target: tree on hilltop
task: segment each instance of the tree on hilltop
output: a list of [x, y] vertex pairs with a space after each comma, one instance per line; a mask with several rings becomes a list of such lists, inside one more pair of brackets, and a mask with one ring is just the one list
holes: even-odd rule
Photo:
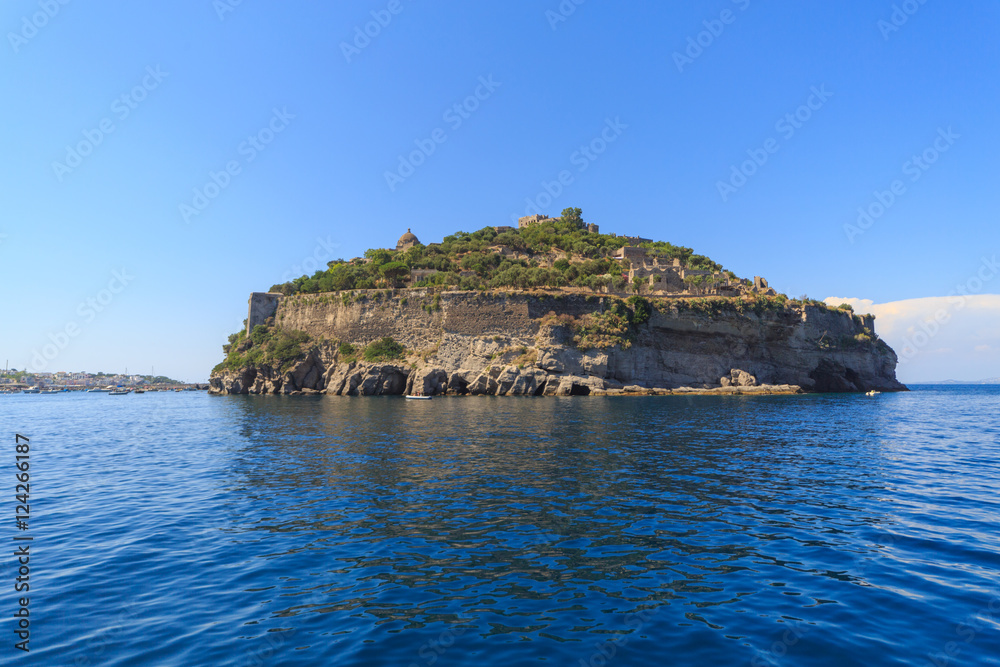
[[381, 266], [379, 270], [385, 279], [391, 284], [395, 284], [404, 277], [409, 274], [409, 267], [405, 264], [401, 262], [389, 262]]
[[567, 208], [562, 211], [561, 217], [565, 222], [572, 223], [577, 227], [581, 228], [585, 226], [582, 216], [582, 209], [578, 208], [574, 208]]

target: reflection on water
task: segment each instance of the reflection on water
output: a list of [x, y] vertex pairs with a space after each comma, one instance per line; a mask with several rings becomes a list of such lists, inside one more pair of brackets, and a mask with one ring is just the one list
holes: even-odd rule
[[[892, 505], [893, 432], [903, 425], [885, 421], [885, 409], [852, 396], [731, 400], [703, 397], [626, 400], [448, 399], [416, 404], [393, 399], [318, 399], [278, 404], [272, 399], [244, 398], [239, 426], [248, 443], [233, 466], [234, 477], [245, 479], [248, 501], [233, 509], [234, 532], [255, 542], [260, 531], [297, 536], [284, 550], [277, 541], [274, 558], [311, 553], [308, 584], [288, 584], [290, 596], [269, 606], [273, 616], [300, 618], [316, 611], [334, 615], [308, 627], [375, 634], [377, 647], [357, 653], [359, 661], [397, 646], [399, 662], [413, 662], [413, 633], [429, 638], [458, 627], [462, 634], [447, 655], [430, 651], [436, 662], [456, 663], [508, 650], [508, 659], [588, 657], [577, 645], [635, 634], [617, 653], [658, 654], [665, 636], [682, 645], [701, 635], [692, 655], [759, 657], [788, 622], [825, 626], [844, 614], [843, 606], [857, 599], [870, 608], [855, 621], [874, 630], [879, 609], [907, 598], [891, 583], [878, 580], [891, 565], [882, 552], [899, 549], [903, 526]], [[816, 646], [841, 640], [818, 636]], [[546, 646], [518, 647], [525, 640]]]
[[[1000, 653], [997, 473], [1000, 391], [978, 388], [927, 390], [872, 399], [856, 396], [597, 398], [459, 398], [409, 402], [396, 398], [186, 397], [186, 412], [146, 416], [163, 427], [133, 459], [159, 502], [140, 503], [115, 538], [144, 545], [106, 558], [100, 567], [125, 569], [133, 580], [114, 595], [135, 600], [154, 590], [138, 620], [109, 651], [112, 664], [256, 664], [445, 665], [546, 661], [555, 664], [914, 664], [956, 642], [967, 664], [984, 664]], [[178, 464], [185, 469], [186, 492], [161, 477]], [[980, 621], [970, 641], [955, 630], [970, 614]], [[111, 493], [134, 494], [129, 481], [118, 480]], [[69, 509], [61, 521], [80, 522]]]

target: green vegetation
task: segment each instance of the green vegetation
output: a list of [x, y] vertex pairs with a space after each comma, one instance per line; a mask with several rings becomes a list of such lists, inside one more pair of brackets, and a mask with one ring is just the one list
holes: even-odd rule
[[636, 325], [646, 324], [652, 315], [653, 309], [652, 304], [647, 299], [637, 296], [631, 296], [625, 301], [632, 309], [632, 313], [631, 322]]
[[378, 341], [372, 343], [366, 347], [363, 353], [363, 358], [369, 362], [383, 362], [402, 358], [405, 354], [405, 348], [390, 337], [385, 337]]
[[[396, 287], [414, 271], [427, 270], [436, 272], [412, 282], [411, 287], [448, 287], [467, 290], [552, 288], [571, 286], [600, 291], [603, 287], [625, 288], [628, 282], [621, 275], [628, 267], [610, 256], [629, 242], [623, 237], [588, 233], [580, 208], [566, 208], [559, 219], [497, 234], [492, 226], [471, 233], [461, 232], [445, 237], [440, 244], [417, 245], [405, 251], [378, 249], [367, 250], [363, 259], [330, 261], [327, 269], [271, 287], [271, 291], [288, 295]], [[717, 271], [720, 265], [703, 256], [694, 254], [691, 249], [664, 242], [642, 243], [650, 254], [667, 259], [677, 258], [690, 269]], [[539, 265], [541, 259], [551, 257], [550, 252], [564, 255], [551, 268]], [[350, 303], [343, 295], [344, 304]]]
[[[648, 322], [654, 311], [654, 304], [649, 300], [639, 296], [632, 296], [624, 301], [616, 298], [610, 298], [604, 303], [604, 310], [576, 317], [567, 314], [559, 315], [550, 314], [545, 320], [546, 324], [568, 326], [574, 333], [574, 346], [582, 350], [596, 348], [600, 349], [620, 346], [625, 349], [629, 348], [638, 332], [638, 327]], [[525, 349], [522, 354], [528, 353]]]
[[227, 357], [214, 368], [213, 372], [228, 370], [236, 371], [248, 365], [266, 363], [279, 365], [280, 372], [284, 372], [305, 356], [313, 339], [303, 331], [288, 331], [263, 325], [256, 325], [248, 338], [244, 330], [229, 336], [229, 342], [222, 348]]

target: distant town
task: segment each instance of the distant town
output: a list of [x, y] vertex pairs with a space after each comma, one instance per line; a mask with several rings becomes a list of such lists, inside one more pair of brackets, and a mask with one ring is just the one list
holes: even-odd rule
[[165, 376], [129, 374], [116, 374], [80, 372], [32, 372], [14, 369], [0, 370], [0, 393], [15, 393], [24, 392], [35, 393], [31, 390], [42, 390], [50, 393], [54, 391], [86, 391], [92, 389], [119, 388], [150, 391], [184, 389], [205, 389], [207, 385], [183, 383]]

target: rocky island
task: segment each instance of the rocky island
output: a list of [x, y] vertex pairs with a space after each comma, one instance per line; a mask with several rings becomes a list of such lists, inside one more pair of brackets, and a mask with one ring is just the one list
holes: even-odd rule
[[330, 262], [327, 269], [251, 295], [246, 325], [223, 348], [227, 358], [212, 371], [210, 392], [220, 394], [437, 395], [441, 394], [522, 396], [711, 393], [719, 394], [891, 391], [907, 389], [895, 379], [896, 355], [874, 332], [874, 316], [858, 316], [847, 305], [835, 308], [807, 299], [790, 299], [772, 289], [763, 278], [743, 279], [690, 249], [636, 237], [601, 234], [597, 226], [584, 223], [580, 209], [566, 209], [559, 219], [537, 215], [520, 219], [518, 228], [502, 226], [448, 236], [439, 244], [424, 245], [408, 230], [393, 249], [369, 250], [363, 258]]

